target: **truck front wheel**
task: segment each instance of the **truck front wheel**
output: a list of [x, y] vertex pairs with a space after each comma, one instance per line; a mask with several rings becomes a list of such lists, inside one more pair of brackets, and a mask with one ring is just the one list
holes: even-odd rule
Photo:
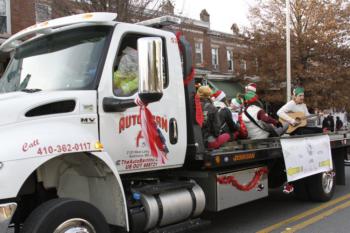
[[109, 227], [104, 217], [99, 210], [89, 203], [77, 200], [63, 198], [65, 199], [54, 199], [44, 203], [34, 210], [24, 223], [23, 233], [73, 233], [77, 232], [92, 233], [109, 233]]

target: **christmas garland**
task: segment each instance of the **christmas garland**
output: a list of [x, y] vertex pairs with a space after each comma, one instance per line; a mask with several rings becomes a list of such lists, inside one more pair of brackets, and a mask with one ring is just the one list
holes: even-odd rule
[[234, 188], [235, 186], [238, 190], [245, 191], [249, 191], [256, 187], [260, 180], [262, 176], [263, 175], [268, 173], [268, 169], [264, 167], [265, 168], [260, 168], [259, 170], [255, 171], [255, 174], [252, 180], [248, 183], [244, 185], [239, 183], [233, 175], [217, 177], [217, 182], [220, 184], [231, 184]]

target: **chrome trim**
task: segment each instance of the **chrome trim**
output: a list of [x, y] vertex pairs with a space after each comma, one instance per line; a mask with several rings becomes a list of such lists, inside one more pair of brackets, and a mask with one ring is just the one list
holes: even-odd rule
[[96, 233], [96, 231], [92, 224], [86, 220], [79, 218], [72, 218], [74, 219], [69, 219], [58, 226], [53, 233]]
[[146, 38], [142, 38], [138, 39], [138, 50], [139, 58], [138, 56], [139, 70], [139, 93], [163, 93], [163, 78], [162, 43], [162, 39], [158, 37], [148, 37]]
[[8, 227], [14, 214], [17, 207], [17, 204], [15, 203], [7, 203], [3, 204], [0, 204], [0, 233], [6, 233], [8, 229]]

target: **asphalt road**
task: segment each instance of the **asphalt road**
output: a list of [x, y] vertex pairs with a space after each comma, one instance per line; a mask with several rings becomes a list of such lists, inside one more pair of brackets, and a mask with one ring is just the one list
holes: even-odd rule
[[207, 226], [203, 229], [189, 231], [186, 233], [251, 233], [255, 232], [262, 233], [289, 233], [293, 232], [304, 233], [350, 233], [350, 167], [346, 167], [346, 174], [347, 186], [337, 186], [335, 194], [332, 201], [324, 203], [315, 203], [296, 200], [291, 194], [287, 195], [283, 194], [281, 190], [272, 190], [269, 197], [236, 207], [217, 213], [205, 214], [205, 219], [211, 220], [211, 225]]
[[[350, 167], [346, 167], [347, 186], [337, 186], [335, 194], [332, 201], [324, 203], [316, 203], [299, 201], [294, 198], [292, 194], [289, 195], [283, 194], [281, 190], [272, 190], [269, 197], [239, 206], [217, 213], [206, 213], [203, 218], [211, 221], [211, 224], [199, 229], [185, 232], [188, 233], [278, 233], [290, 233], [294, 232], [303, 233], [350, 233]], [[7, 233], [14, 233], [11, 230]]]

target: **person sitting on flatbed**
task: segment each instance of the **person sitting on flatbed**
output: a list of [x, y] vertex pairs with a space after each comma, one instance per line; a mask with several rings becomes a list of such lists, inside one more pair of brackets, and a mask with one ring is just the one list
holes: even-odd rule
[[228, 107], [226, 96], [226, 95], [223, 91], [219, 90], [215, 92], [215, 93], [211, 95], [211, 99], [213, 102], [214, 106], [218, 108], [219, 116], [221, 124], [220, 128], [220, 132], [222, 133], [226, 133], [230, 134], [230, 141], [237, 139], [237, 134], [239, 130], [239, 124], [237, 124], [234, 120], [232, 116], [231, 110]]
[[[293, 96], [292, 100], [291, 100], [284, 105], [277, 111], [277, 115], [283, 120], [287, 122], [294, 127], [297, 127], [300, 123], [300, 119], [298, 118], [294, 119], [294, 118], [288, 115], [288, 114], [293, 113], [302, 113], [303, 116], [304, 114], [305, 119], [310, 116], [311, 116], [304, 101], [304, 88], [300, 87], [296, 87], [293, 91]], [[315, 127], [310, 127], [304, 126], [306, 127], [301, 127], [297, 128], [292, 132], [289, 134], [293, 135], [314, 134], [323, 132], [321, 128]]]
[[230, 135], [227, 133], [220, 133], [221, 123], [218, 108], [214, 106], [212, 101], [210, 97], [211, 97], [211, 90], [209, 86], [202, 86], [198, 88], [197, 93], [199, 95], [202, 109], [204, 118], [202, 129], [203, 139], [205, 144], [208, 149], [217, 149], [223, 144], [230, 140]]
[[246, 126], [248, 133], [248, 137], [251, 139], [264, 139], [270, 136], [279, 136], [283, 134], [288, 127], [288, 124], [282, 125], [276, 120], [267, 114], [259, 105], [258, 101], [258, 97], [256, 93], [252, 91], [247, 91], [244, 96], [244, 99], [246, 106], [242, 114], [242, 118]]

